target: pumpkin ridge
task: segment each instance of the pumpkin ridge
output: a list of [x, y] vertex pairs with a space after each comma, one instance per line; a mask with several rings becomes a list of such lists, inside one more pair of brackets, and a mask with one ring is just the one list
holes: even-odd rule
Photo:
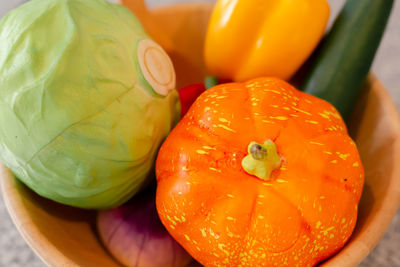
[[[268, 253], [285, 253], [295, 246], [298, 241], [299, 240], [304, 227], [302, 226], [303, 224], [307, 225], [311, 225], [310, 224], [302, 214], [301, 210], [299, 210], [298, 205], [296, 205], [288, 198], [284, 195], [280, 193], [275, 189], [273, 184], [273, 186], [267, 188], [271, 193], [277, 196], [281, 199], [286, 203], [290, 205], [297, 211], [300, 221], [300, 231], [297, 232], [297, 237], [295, 241], [286, 249], [276, 252], [278, 251], [268, 251]], [[311, 236], [311, 232], [309, 232], [310, 237]]]
[[[250, 110], [249, 114], [251, 114], [250, 117], [252, 118], [253, 124], [256, 129], [256, 133], [259, 133], [257, 125], [260, 123], [259, 119], [256, 119], [255, 115], [254, 108], [251, 101], [248, 101], [249, 98], [250, 100], [254, 98], [254, 92], [256, 92], [256, 90], [251, 90], [250, 88], [246, 87], [248, 95], [248, 99], [246, 99], [246, 102], [250, 102], [251, 105], [246, 106], [250, 106]], [[275, 142], [275, 141], [280, 134], [286, 127], [289, 122], [290, 121], [294, 119], [292, 117], [282, 123], [281, 121], [280, 125], [280, 129], [278, 131], [277, 135], [274, 137], [268, 138], [264, 137], [260, 138], [257, 135], [257, 139], [258, 138], [264, 142], [268, 139], [270, 139]], [[265, 112], [265, 115], [268, 115], [268, 109], [269, 108], [266, 107], [262, 108], [262, 111]], [[246, 82], [248, 83], [243, 83], [246, 85], [252, 82]], [[264, 95], [263, 98], [264, 98], [268, 97]], [[268, 86], [262, 86], [265, 88]], [[296, 114], [299, 111], [295, 111]]]
[[[247, 97], [244, 101], [246, 107], [248, 107], [250, 116], [254, 130], [254, 131], [257, 135], [259, 132], [255, 117], [254, 107], [253, 107], [251, 99], [253, 98], [249, 88], [245, 87], [246, 89]], [[260, 136], [255, 136], [255, 140], [260, 140], [259, 137]], [[243, 86], [246, 86], [246, 83], [244, 83]], [[249, 141], [251, 141], [250, 139]]]
[[[270, 192], [271, 191], [278, 196], [286, 201], [296, 209], [303, 224], [307, 225], [311, 229], [313, 228], [309, 222], [305, 217], [303, 213], [299, 208], [299, 205], [294, 203], [291, 199], [286, 196], [288, 195], [282, 194], [280, 191], [279, 193], [273, 185], [272, 188], [269, 188]], [[307, 231], [310, 236], [312, 235], [311, 230], [310, 230], [308, 231]]]
[[[258, 197], [258, 193], [253, 199], [253, 202], [251, 206], [251, 211], [250, 209], [249, 215], [250, 215], [248, 220], [247, 227], [248, 229], [245, 235], [241, 237], [241, 243], [240, 250], [236, 251], [236, 255], [242, 255], [241, 254], [246, 250], [247, 250], [245, 246], [247, 245], [246, 239], [247, 241], [249, 238], [251, 227], [252, 223], [253, 225], [253, 220], [256, 206]], [[237, 256], [236, 259], [235, 265], [231, 265], [234, 266], [239, 266], [240, 264], [240, 260], [239, 256]]]
[[[205, 134], [210, 135], [214, 138], [221, 142], [223, 142], [226, 146], [227, 147], [232, 146], [232, 144], [229, 144], [227, 139], [221, 138], [221, 136], [214, 133], [212, 128], [210, 127], [206, 124], [205, 123], [201, 124], [200, 121], [195, 121], [193, 120], [194, 125], [198, 126], [198, 128], [202, 130]], [[191, 136], [195, 137], [197, 136], [193, 135]]]
[[[340, 180], [336, 180], [326, 173], [323, 173], [323, 174], [319, 176], [319, 178], [322, 182], [325, 180], [329, 181], [339, 189], [344, 189], [344, 191], [349, 193], [357, 199], [358, 197], [357, 192], [353, 192], [356, 188], [356, 184], [354, 183], [340, 183], [341, 177]], [[337, 138], [338, 136], [342, 136], [342, 138], [347, 139], [352, 140], [349, 136], [343, 133], [331, 132], [327, 132], [327, 133], [319, 135], [318, 137], [314, 138], [312, 139], [314, 139], [327, 136], [332, 136], [333, 138]], [[350, 152], [351, 149], [346, 149], [346, 152]], [[346, 163], [341, 163], [344, 164], [348, 164]], [[361, 159], [359, 159], [360, 161], [361, 163]]]

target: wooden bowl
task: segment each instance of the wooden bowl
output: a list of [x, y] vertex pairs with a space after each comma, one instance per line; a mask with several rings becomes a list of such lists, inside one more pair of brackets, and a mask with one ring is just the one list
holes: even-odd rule
[[[359, 209], [359, 216], [356, 228], [350, 240], [342, 250], [320, 265], [327, 266], [354, 266], [361, 262], [379, 241], [387, 229], [396, 211], [400, 201], [400, 165], [395, 162], [400, 159], [400, 145], [399, 141], [400, 131], [399, 116], [393, 103], [384, 88], [374, 76], [370, 76], [367, 81], [365, 93], [358, 106], [350, 124], [350, 133], [357, 143], [366, 172], [366, 182]], [[96, 233], [95, 224], [95, 212], [82, 210], [61, 205], [40, 197], [16, 180], [8, 170], [0, 165], [0, 172], [2, 192], [6, 206], [17, 228], [30, 246], [44, 262], [51, 266], [119, 266], [102, 245]], [[187, 84], [202, 81], [206, 73], [202, 60], [202, 47], [207, 23], [211, 9], [211, 5], [195, 4], [161, 8], [150, 11], [168, 37], [158, 40], [172, 57], [177, 71], [178, 87]]]

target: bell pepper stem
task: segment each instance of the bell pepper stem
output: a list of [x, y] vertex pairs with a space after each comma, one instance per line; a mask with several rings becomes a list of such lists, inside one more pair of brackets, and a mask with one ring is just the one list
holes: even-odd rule
[[206, 89], [209, 89], [217, 85], [218, 85], [219, 81], [217, 77], [213, 76], [207, 76], [204, 81], [204, 82]]

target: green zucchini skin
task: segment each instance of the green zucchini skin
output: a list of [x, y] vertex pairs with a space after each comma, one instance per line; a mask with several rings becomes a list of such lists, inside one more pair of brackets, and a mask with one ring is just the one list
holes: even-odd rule
[[300, 89], [308, 93], [326, 100], [335, 106], [346, 121], [348, 119], [359, 96], [364, 82], [369, 71], [383, 34], [393, 5], [394, 0], [348, 0], [333, 25], [331, 30], [324, 38], [321, 44], [314, 54], [310, 68], [303, 80]]

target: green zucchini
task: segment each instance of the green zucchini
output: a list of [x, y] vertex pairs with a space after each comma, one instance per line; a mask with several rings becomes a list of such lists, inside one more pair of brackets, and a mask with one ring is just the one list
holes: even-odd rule
[[324, 38], [321, 44], [313, 56], [309, 71], [304, 78], [299, 89], [326, 100], [335, 106], [339, 111], [345, 120], [348, 119], [359, 96], [364, 82], [369, 71], [383, 34], [393, 5], [394, 0], [348, 0], [333, 25], [331, 30]]

